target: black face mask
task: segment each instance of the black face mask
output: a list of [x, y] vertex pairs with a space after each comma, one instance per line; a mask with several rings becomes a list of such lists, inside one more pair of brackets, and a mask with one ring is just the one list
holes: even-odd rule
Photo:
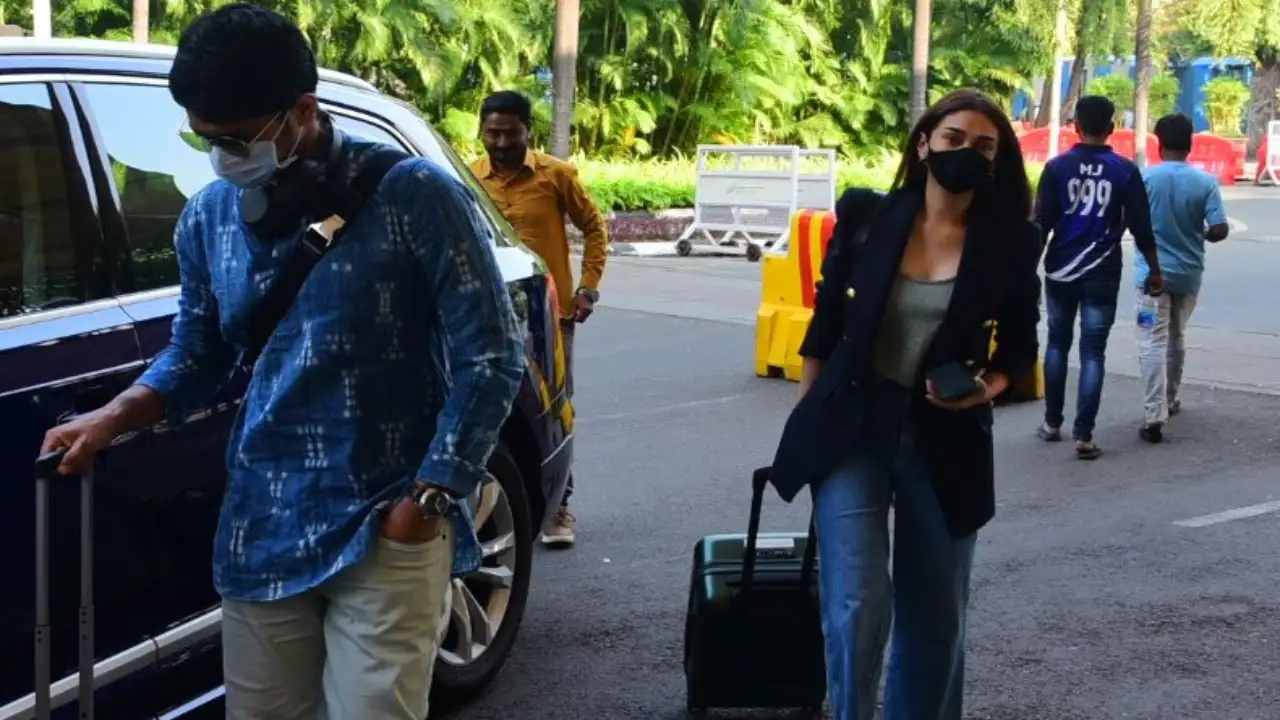
[[959, 194], [975, 190], [992, 172], [992, 164], [981, 152], [972, 148], [965, 147], [953, 150], [943, 151], [930, 150], [925, 159], [925, 164], [939, 185], [951, 193]]

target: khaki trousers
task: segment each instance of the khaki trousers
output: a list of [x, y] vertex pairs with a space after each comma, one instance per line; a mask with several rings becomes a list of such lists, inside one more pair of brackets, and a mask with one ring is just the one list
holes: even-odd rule
[[227, 717], [231, 720], [424, 720], [428, 713], [428, 698], [451, 578], [454, 542], [452, 526], [447, 528], [440, 538], [423, 544], [404, 544], [377, 537], [368, 557], [309, 592], [274, 602], [224, 602], [222, 628]]

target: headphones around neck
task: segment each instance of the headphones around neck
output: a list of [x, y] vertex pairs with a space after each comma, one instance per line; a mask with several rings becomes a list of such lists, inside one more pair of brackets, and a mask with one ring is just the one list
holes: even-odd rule
[[257, 237], [268, 240], [282, 238], [297, 232], [326, 202], [328, 195], [323, 189], [327, 161], [312, 159], [301, 159], [280, 171], [276, 177], [263, 186], [242, 191], [239, 202], [239, 208], [242, 220], [249, 230]]

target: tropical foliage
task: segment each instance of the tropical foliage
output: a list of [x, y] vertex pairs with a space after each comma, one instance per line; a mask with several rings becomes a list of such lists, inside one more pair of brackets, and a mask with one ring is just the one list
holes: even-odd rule
[[[1120, 117], [1133, 109], [1135, 94], [1135, 82], [1126, 75], [1114, 73], [1092, 79], [1084, 90], [1086, 94], [1103, 96], [1112, 101], [1116, 108], [1117, 113]], [[1170, 75], [1161, 73], [1152, 77], [1149, 89], [1149, 123], [1152, 127], [1157, 119], [1175, 110], [1180, 87], [1177, 79]]]
[[[623, 160], [688, 157], [703, 142], [784, 143], [836, 147], [856, 157], [898, 145], [905, 131], [910, 69], [911, 0], [583, 0], [573, 151], [590, 158]], [[482, 96], [497, 88], [517, 88], [537, 97], [540, 132], [549, 127], [550, 63], [555, 0], [261, 0], [295, 19], [312, 40], [323, 65], [360, 75], [421, 108], [464, 153], [477, 150], [477, 110]], [[933, 97], [962, 84], [982, 88], [1005, 102], [1047, 73], [1051, 62], [1054, 14], [1060, 0], [934, 0], [930, 89]], [[1261, 78], [1279, 77], [1280, 19], [1272, 0], [1165, 0], [1155, 19], [1157, 60], [1206, 53], [1233, 53], [1258, 58]], [[1082, 68], [1087, 60], [1132, 54], [1134, 0], [1066, 0], [1072, 28], [1067, 54]], [[129, 39], [134, 0], [56, 0], [54, 34]], [[195, 16], [229, 0], [151, 0], [149, 24], [152, 41], [171, 42]], [[30, 0], [0, 0], [0, 22], [30, 26]], [[1254, 94], [1274, 105], [1275, 87]], [[1084, 89], [1075, 82], [1067, 105]]]
[[[896, 145], [904, 129], [909, 74], [911, 7], [905, 0], [583, 0], [574, 150], [592, 157], [627, 158], [689, 156], [699, 142], [797, 143], [846, 149]], [[540, 99], [539, 116], [549, 121], [549, 72], [554, 0], [265, 0], [267, 4], [295, 18], [311, 39], [324, 65], [353, 72], [418, 105], [462, 149], [474, 148], [478, 104], [485, 93], [498, 88], [520, 88]], [[979, 86], [1007, 102], [1046, 64], [1046, 36], [1032, 3], [1016, 0], [936, 0], [933, 70], [935, 94], [959, 85]], [[54, 20], [55, 35], [129, 37], [132, 0], [58, 0]], [[151, 4], [151, 39], [169, 43], [194, 16], [225, 0], [160, 0]], [[29, 0], [0, 0], [0, 21], [29, 25]]]
[[1211, 129], [1215, 133], [1227, 136], [1237, 136], [1240, 132], [1243, 112], [1250, 96], [1249, 87], [1239, 79], [1228, 77], [1218, 77], [1206, 83], [1204, 88], [1206, 109]]

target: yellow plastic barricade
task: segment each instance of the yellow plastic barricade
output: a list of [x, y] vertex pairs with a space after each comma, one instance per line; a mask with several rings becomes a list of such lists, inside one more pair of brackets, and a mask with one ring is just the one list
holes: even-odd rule
[[812, 315], [816, 281], [820, 280], [820, 269], [836, 220], [833, 212], [807, 209], [796, 212], [793, 216], [785, 255], [767, 253], [762, 259], [762, 284], [761, 303], [757, 315], [754, 367], [756, 375], [762, 377], [783, 376], [789, 380], [799, 381], [802, 363], [798, 352]]
[[[755, 374], [761, 377], [782, 377], [797, 382], [801, 374], [802, 360], [798, 353], [812, 315], [816, 281], [821, 279], [820, 270], [835, 223], [835, 216], [833, 212], [807, 209], [793, 214], [785, 255], [767, 253], [762, 259], [762, 283], [761, 302], [757, 314], [754, 366]], [[1043, 365], [1037, 361], [1034, 371], [1018, 381], [1000, 398], [1001, 403], [1042, 399], [1044, 395]], [[994, 332], [989, 351], [994, 352], [997, 345]]]
[[[996, 400], [1000, 403], [1019, 402], [1043, 399], [1044, 395], [1045, 382], [1042, 362], [1038, 359], [1032, 372], [1013, 382], [1009, 389]], [[993, 333], [988, 352], [993, 355], [997, 347], [996, 336], [999, 330], [997, 325], [997, 333]]]

